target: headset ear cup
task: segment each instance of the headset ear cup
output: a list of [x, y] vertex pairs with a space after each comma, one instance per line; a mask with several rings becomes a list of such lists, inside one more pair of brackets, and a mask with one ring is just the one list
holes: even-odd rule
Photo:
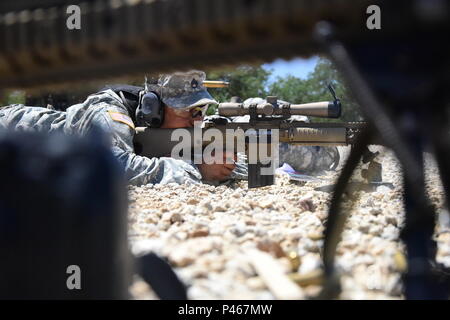
[[164, 119], [164, 115], [163, 104], [157, 94], [153, 92], [147, 92], [143, 94], [138, 107], [136, 110], [136, 121], [138, 126], [151, 127], [157, 128], [161, 126]]

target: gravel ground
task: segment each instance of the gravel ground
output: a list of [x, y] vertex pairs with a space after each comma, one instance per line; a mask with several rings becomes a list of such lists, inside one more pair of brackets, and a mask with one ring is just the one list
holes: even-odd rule
[[[339, 170], [318, 176], [323, 181], [291, 182], [284, 176], [277, 176], [276, 185], [255, 189], [248, 189], [245, 181], [229, 186], [189, 185], [148, 185], [140, 187], [129, 187], [130, 208], [129, 213], [130, 229], [129, 236], [134, 254], [152, 251], [167, 259], [188, 289], [188, 298], [193, 299], [301, 299], [313, 297], [320, 291], [321, 249], [323, 245], [323, 233], [331, 194], [329, 190], [337, 176]], [[383, 153], [377, 160], [383, 164], [383, 181], [386, 185], [361, 187], [358, 171], [353, 179], [354, 183], [345, 197], [344, 208], [348, 208], [354, 203], [337, 251], [337, 264], [341, 273], [342, 299], [402, 299], [400, 273], [405, 268], [404, 247], [399, 240], [399, 233], [404, 221], [401, 181], [398, 163], [390, 151], [372, 146]], [[439, 244], [438, 260], [450, 267], [450, 231], [443, 207], [443, 193], [433, 160], [427, 154], [426, 165], [430, 198], [441, 213], [436, 231], [436, 238]], [[130, 290], [135, 299], [156, 299], [151, 290], [137, 277]]]

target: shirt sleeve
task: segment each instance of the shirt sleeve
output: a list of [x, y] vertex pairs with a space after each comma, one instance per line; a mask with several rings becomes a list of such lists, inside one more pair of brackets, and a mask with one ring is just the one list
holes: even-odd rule
[[124, 113], [124, 110], [118, 110], [113, 106], [98, 108], [97, 114], [92, 119], [92, 123], [100, 127], [111, 135], [112, 152], [124, 168], [126, 177], [130, 184], [134, 185], [178, 183], [178, 184], [193, 183], [200, 183], [202, 176], [196, 167], [189, 162], [172, 158], [160, 157], [162, 158], [149, 158], [135, 154], [133, 144], [134, 128], [124, 122], [113, 120], [109, 112], [118, 112]]

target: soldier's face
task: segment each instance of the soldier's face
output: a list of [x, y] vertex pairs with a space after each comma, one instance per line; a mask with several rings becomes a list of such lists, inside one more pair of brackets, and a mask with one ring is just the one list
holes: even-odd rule
[[203, 121], [203, 117], [201, 113], [196, 112], [196, 110], [188, 110], [180, 112], [173, 108], [168, 107], [164, 108], [165, 112], [164, 117], [164, 121], [161, 128], [180, 128], [193, 127], [195, 121]]

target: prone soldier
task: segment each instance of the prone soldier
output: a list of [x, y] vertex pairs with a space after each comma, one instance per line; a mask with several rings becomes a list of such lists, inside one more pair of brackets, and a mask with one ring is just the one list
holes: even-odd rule
[[185, 73], [177, 73], [161, 75], [158, 80], [144, 87], [126, 86], [114, 86], [106, 88], [97, 93], [91, 95], [82, 103], [71, 106], [65, 112], [38, 107], [30, 107], [22, 105], [11, 105], [0, 109], [0, 128], [19, 131], [62, 132], [70, 135], [75, 134], [84, 135], [95, 127], [99, 127], [108, 133], [111, 138], [111, 144], [112, 152], [123, 166], [127, 180], [134, 185], [165, 183], [198, 183], [203, 180], [212, 181], [222, 181], [228, 179], [235, 168], [235, 164], [200, 164], [196, 165], [192, 162], [168, 157], [150, 158], [137, 155], [133, 145], [133, 141], [136, 126], [157, 126], [163, 128], [173, 128], [192, 127], [195, 121], [202, 121], [209, 104], [217, 104], [203, 85], [205, 78], [205, 73], [201, 71], [190, 71]]
[[[195, 121], [202, 121], [209, 105], [217, 103], [207, 91], [204, 85], [205, 73], [201, 71], [190, 71], [185, 73], [164, 74], [154, 81], [142, 87], [125, 85], [109, 86], [90, 96], [82, 103], [73, 105], [65, 111], [51, 110], [47, 108], [13, 105], [0, 109], [0, 128], [23, 131], [63, 132], [67, 134], [85, 135], [95, 127], [99, 127], [108, 133], [111, 138], [112, 152], [123, 166], [127, 180], [134, 185], [165, 183], [194, 183], [207, 182], [216, 184], [231, 179], [247, 179], [247, 167], [240, 161], [232, 163], [227, 162], [208, 164], [196, 164], [186, 159], [177, 159], [169, 157], [147, 157], [139, 155], [133, 143], [136, 127], [182, 128], [193, 127]], [[280, 148], [280, 163], [288, 162], [295, 170], [311, 173], [332, 168], [340, 159], [336, 148], [297, 146], [281, 143]], [[246, 99], [245, 103], [263, 102], [261, 98]], [[308, 121], [306, 116], [303, 120]]]

